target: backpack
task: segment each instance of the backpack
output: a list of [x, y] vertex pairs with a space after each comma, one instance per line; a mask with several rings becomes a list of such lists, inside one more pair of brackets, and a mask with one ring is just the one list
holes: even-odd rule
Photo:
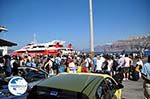
[[59, 64], [55, 62], [57, 61], [53, 60], [55, 61], [51, 60], [52, 62], [52, 67], [50, 67], [54, 70], [58, 69]]
[[87, 59], [88, 63], [88, 68], [89, 70], [92, 66], [92, 63], [88, 60], [90, 59]]
[[112, 68], [115, 72], [117, 69], [118, 64], [119, 65], [117, 61], [115, 59], [113, 62]]
[[108, 62], [106, 61], [104, 61], [102, 65], [102, 70], [104, 70], [104, 71], [108, 69]]

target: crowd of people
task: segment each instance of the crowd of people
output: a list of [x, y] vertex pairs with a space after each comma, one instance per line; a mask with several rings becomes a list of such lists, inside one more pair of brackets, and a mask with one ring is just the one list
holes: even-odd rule
[[128, 80], [129, 78], [133, 78], [133, 75], [131, 75], [135, 72], [137, 72], [140, 77], [140, 69], [142, 68], [143, 64], [141, 57], [138, 57], [135, 59], [134, 60], [132, 54], [122, 54], [118, 55], [108, 54], [99, 54], [92, 57], [88, 54], [84, 53], [79, 54], [75, 53], [76, 54], [60, 55], [62, 54], [52, 55], [37, 55], [33, 56], [25, 54], [26, 55], [18, 56], [12, 56], [6, 55], [0, 58], [0, 67], [2, 72], [3, 70], [7, 77], [8, 76], [13, 75], [17, 75], [17, 68], [20, 66], [28, 66], [37, 68], [45, 70], [47, 73], [52, 74], [56, 74], [64, 72], [76, 73], [79, 72], [91, 72], [108, 74], [112, 76], [118, 73], [122, 73], [123, 79], [124, 80]]

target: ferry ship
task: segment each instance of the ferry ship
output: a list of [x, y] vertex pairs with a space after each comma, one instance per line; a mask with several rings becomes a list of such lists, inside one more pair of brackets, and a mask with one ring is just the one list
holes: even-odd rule
[[52, 55], [60, 53], [64, 55], [74, 52], [73, 49], [72, 45], [71, 43], [66, 46], [65, 45], [65, 41], [57, 40], [53, 40], [53, 41], [45, 43], [32, 43], [28, 44], [22, 48], [18, 50], [17, 50], [12, 54], [14, 55], [29, 54], [33, 56], [36, 55], [50, 55], [50, 54]]

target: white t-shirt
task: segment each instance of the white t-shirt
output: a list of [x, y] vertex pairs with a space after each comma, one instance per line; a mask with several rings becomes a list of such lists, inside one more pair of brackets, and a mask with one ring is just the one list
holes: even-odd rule
[[90, 58], [86, 58], [85, 61], [85, 67], [89, 67], [89, 63], [91, 63], [91, 59]]
[[96, 63], [97, 67], [96, 65], [96, 70], [102, 70], [102, 66], [104, 61], [105, 61], [105, 58], [103, 57], [101, 57], [100, 60], [98, 59], [97, 58]]
[[75, 62], [70, 62], [69, 65], [70, 68], [73, 68], [77, 66], [73, 63]]
[[129, 57], [125, 57], [125, 66], [123, 67], [130, 67], [131, 63], [132, 65], [132, 61]]
[[112, 71], [111, 70], [113, 64], [113, 60], [112, 59], [107, 61], [108, 63], [108, 71]]
[[103, 65], [102, 61], [97, 59], [96, 62], [96, 70], [102, 70], [102, 63]]
[[125, 58], [123, 57], [121, 57], [118, 61], [119, 66], [117, 67], [124, 67], [125, 63]]
[[70, 68], [69, 73], [76, 73], [76, 66], [74, 62], [70, 62], [69, 65], [69, 70]]
[[143, 66], [143, 64], [142, 60], [139, 60], [139, 62], [138, 60], [136, 64], [139, 65]]

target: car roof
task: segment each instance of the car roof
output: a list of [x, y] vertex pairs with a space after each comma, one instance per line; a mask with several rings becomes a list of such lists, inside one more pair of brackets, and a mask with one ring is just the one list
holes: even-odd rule
[[90, 84], [94, 84], [97, 82], [93, 82], [97, 79], [100, 81], [103, 81], [101, 80], [107, 77], [111, 77], [110, 76], [103, 74], [86, 73], [62, 73], [60, 74], [59, 74], [53, 77], [51, 77], [45, 80], [36, 86], [46, 87], [59, 89], [68, 90], [69, 90], [77, 92], [82, 92], [84, 89], [85, 88]]

